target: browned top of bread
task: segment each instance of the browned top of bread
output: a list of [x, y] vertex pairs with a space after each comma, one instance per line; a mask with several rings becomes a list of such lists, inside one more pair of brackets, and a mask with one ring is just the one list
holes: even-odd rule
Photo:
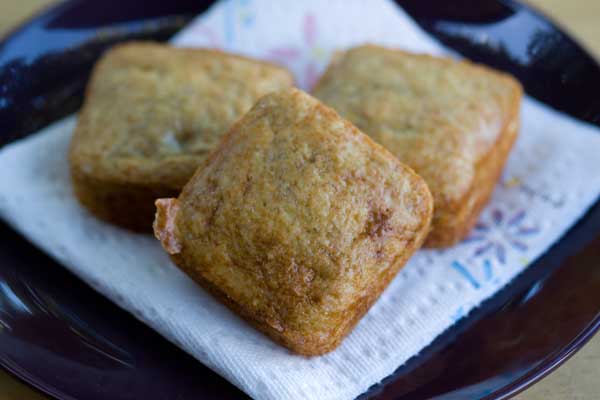
[[326, 343], [339, 335], [344, 323], [360, 311], [354, 308], [365, 297], [374, 297], [371, 292], [402, 256], [415, 248], [426, 235], [432, 214], [432, 199], [426, 184], [418, 175], [332, 110], [300, 90], [290, 89], [264, 96], [235, 126], [184, 188], [178, 200], [159, 201], [155, 232], [165, 247], [188, 273], [217, 287], [246, 314], [279, 332], [302, 351], [302, 343]]
[[508, 124], [518, 123], [518, 109], [522, 91], [518, 82], [508, 75], [467, 61], [459, 61], [409, 53], [370, 45], [350, 49], [336, 58], [314, 90], [314, 95], [333, 108], [411, 167], [426, 180], [434, 196], [437, 208], [460, 201], [472, 186], [477, 163], [491, 150], [498, 136]]
[[71, 148], [71, 160], [81, 173], [86, 173], [95, 178], [115, 182], [149, 185], [158, 184], [180, 189], [191, 176], [195, 169], [234, 121], [247, 112], [259, 97], [271, 91], [291, 86], [294, 81], [287, 70], [273, 65], [213, 50], [203, 49], [183, 49], [150, 42], [131, 42], [113, 48], [99, 61], [93, 73]]

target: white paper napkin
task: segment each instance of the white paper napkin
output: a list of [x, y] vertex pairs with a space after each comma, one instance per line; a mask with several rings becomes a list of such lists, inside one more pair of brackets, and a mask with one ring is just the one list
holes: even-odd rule
[[[151, 235], [136, 235], [96, 220], [80, 207], [71, 192], [66, 153], [76, 118], [65, 119], [26, 139], [3, 148], [0, 152], [0, 216], [93, 287], [256, 399], [352, 399], [394, 371], [481, 302], [499, 290], [559, 238], [597, 199], [600, 192], [600, 131], [527, 99], [524, 103], [522, 131], [502, 179], [469, 240], [447, 251], [420, 251], [401, 272], [339, 349], [328, 355], [309, 359], [294, 355], [269, 340], [227, 310], [175, 268]], [[368, 41], [423, 52], [439, 53], [444, 51], [421, 32], [407, 16], [388, 0], [353, 0], [280, 2], [264, 0], [230, 0], [217, 3], [175, 39], [176, 45], [208, 45], [284, 63], [294, 71], [302, 88], [309, 86], [323, 69], [334, 50]]]

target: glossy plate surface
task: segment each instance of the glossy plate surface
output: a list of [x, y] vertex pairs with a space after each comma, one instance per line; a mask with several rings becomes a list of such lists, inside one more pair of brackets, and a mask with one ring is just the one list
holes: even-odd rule
[[[0, 364], [40, 390], [61, 399], [243, 399], [243, 393], [82, 283], [6, 226], [0, 222]], [[516, 280], [436, 340], [432, 345], [362, 397], [384, 399], [479, 399], [506, 398], [548, 373], [584, 344], [600, 326], [600, 206], [598, 202], [566, 236]], [[0, 44], [0, 146], [26, 135], [79, 108], [90, 68], [104, 49], [116, 42], [131, 38], [167, 39], [192, 17], [205, 10], [212, 2], [200, 1], [71, 0], [49, 9], [14, 32]], [[548, 19], [520, 3], [499, 0], [461, 1], [410, 0], [399, 2], [420, 25], [444, 43], [469, 58], [511, 72], [520, 79], [529, 94], [560, 110], [600, 126], [600, 69], [597, 63]]]

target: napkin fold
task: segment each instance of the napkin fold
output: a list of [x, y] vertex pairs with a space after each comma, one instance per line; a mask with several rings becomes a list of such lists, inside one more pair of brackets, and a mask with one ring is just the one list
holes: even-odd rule
[[[174, 267], [154, 237], [132, 233], [96, 220], [73, 198], [66, 152], [77, 118], [72, 116], [0, 150], [0, 217], [94, 288], [253, 397], [263, 399], [352, 399], [387, 376], [456, 322], [514, 278], [564, 234], [598, 198], [600, 191], [600, 131], [526, 98], [522, 110], [522, 130], [502, 178], [468, 241], [443, 251], [421, 250], [413, 257], [355, 329], [336, 351], [321, 357], [307, 358], [291, 354], [243, 322]], [[281, 63], [292, 69], [301, 87], [308, 88], [317, 79], [334, 51], [366, 42], [441, 55], [446, 52], [426, 35], [393, 2], [386, 0], [347, 0], [284, 2], [261, 0], [230, 0], [218, 2], [174, 39], [175, 46], [210, 46]]]

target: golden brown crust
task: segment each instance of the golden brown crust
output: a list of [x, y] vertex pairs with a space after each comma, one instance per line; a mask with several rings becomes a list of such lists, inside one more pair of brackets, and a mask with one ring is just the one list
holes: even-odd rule
[[426, 243], [429, 247], [445, 247], [456, 243], [466, 236], [488, 198], [514, 141], [518, 125], [520, 100], [523, 90], [511, 76], [465, 61], [456, 61], [366, 45], [349, 50], [334, 60], [314, 90], [315, 96], [334, 108], [417, 172], [426, 180], [434, 196], [435, 210], [431, 234]]
[[266, 95], [234, 126], [185, 187], [178, 199], [158, 201], [155, 233], [178, 266], [232, 309], [276, 341], [298, 353], [308, 355], [322, 354], [335, 348], [369, 308], [413, 252], [421, 245], [427, 234], [433, 210], [433, 202], [427, 186], [421, 178], [335, 112], [301, 91], [293, 89]]
[[[140, 232], [148, 232], [148, 217], [153, 216], [155, 212], [154, 200], [169, 193], [173, 196], [177, 196], [180, 191], [169, 187], [139, 185], [109, 182], [80, 174], [77, 169], [72, 169], [71, 176], [74, 192], [80, 203], [93, 213], [99, 219]], [[152, 218], [150, 217], [150, 227]]]
[[[518, 135], [519, 126], [518, 117], [504, 127], [490, 151], [478, 161], [475, 167], [475, 173], [474, 182], [469, 190], [460, 201], [453, 204], [434, 215], [432, 226], [436, 224], [444, 229], [433, 229], [426, 240], [425, 246], [435, 248], [452, 246], [467, 236], [476, 223], [480, 213], [487, 203], [500, 176], [511, 149]], [[518, 115], [520, 102], [514, 104], [515, 110], [513, 115]]]
[[97, 64], [87, 89], [85, 103], [80, 115], [70, 151], [70, 162], [76, 194], [83, 204], [101, 218], [135, 230], [150, 230], [153, 217], [153, 199], [178, 192], [234, 121], [243, 115], [259, 97], [271, 91], [290, 86], [294, 83], [289, 71], [267, 63], [208, 49], [181, 49], [148, 42], [133, 42], [114, 47]]

